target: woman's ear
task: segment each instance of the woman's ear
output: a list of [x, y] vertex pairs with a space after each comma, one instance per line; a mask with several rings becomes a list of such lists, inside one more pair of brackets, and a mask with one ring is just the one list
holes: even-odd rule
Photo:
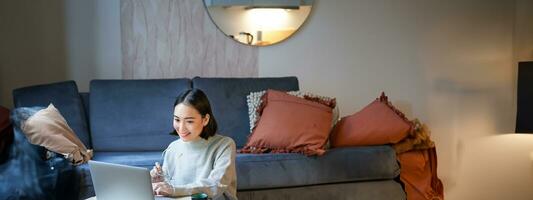
[[203, 121], [202, 122], [204, 127], [208, 125], [206, 124], [208, 124], [210, 119], [210, 115], [208, 114], [207, 113], [203, 119], [202, 118]]

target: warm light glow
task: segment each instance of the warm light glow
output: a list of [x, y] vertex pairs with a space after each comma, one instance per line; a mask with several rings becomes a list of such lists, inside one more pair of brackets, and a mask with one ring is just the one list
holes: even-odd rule
[[491, 140], [496, 140], [500, 143], [503, 144], [505, 143], [509, 145], [521, 145], [526, 146], [533, 145], [533, 134], [513, 133], [499, 133], [496, 135], [492, 135], [484, 138]]
[[289, 16], [287, 11], [283, 9], [273, 8], [255, 8], [257, 9], [252, 9], [247, 12], [247, 16], [249, 24], [253, 24], [254, 28], [257, 30], [273, 30], [286, 29], [288, 25], [289, 20]]
[[276, 8], [254, 8], [242, 6], [232, 6], [228, 7], [220, 6], [210, 6], [208, 9], [212, 19], [225, 34], [231, 36], [233, 39], [245, 44], [252, 40], [251, 45], [267, 45], [274, 44], [291, 36], [304, 22], [309, 15], [312, 7], [311, 5], [302, 5], [297, 8], [299, 9]]

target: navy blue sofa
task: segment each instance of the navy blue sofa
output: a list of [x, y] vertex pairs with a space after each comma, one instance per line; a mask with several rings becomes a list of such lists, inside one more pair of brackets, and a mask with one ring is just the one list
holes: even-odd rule
[[[90, 93], [79, 93], [75, 81], [70, 81], [25, 87], [13, 91], [15, 107], [46, 106], [51, 102], [58, 108], [72, 128], [87, 147], [94, 150], [94, 160], [151, 168], [156, 161], [161, 162], [161, 153], [176, 137], [169, 134], [172, 129], [172, 115], [174, 98], [183, 90], [190, 88], [198, 88], [204, 91], [210, 100], [219, 126], [219, 133], [233, 138], [238, 148], [244, 147], [249, 133], [249, 122], [246, 96], [251, 92], [264, 90], [268, 88], [287, 91], [299, 89], [297, 77], [255, 78], [208, 78], [196, 77], [192, 79], [118, 80], [91, 80]], [[382, 200], [406, 199], [405, 194], [400, 183], [394, 180], [400, 174], [394, 150], [389, 146], [368, 146], [364, 147], [336, 148], [329, 149], [325, 155], [316, 157], [308, 157], [304, 155], [291, 153], [281, 154], [238, 154], [236, 159], [238, 199], [363, 199]], [[79, 186], [79, 198], [83, 199], [94, 195], [88, 165], [75, 166]]]

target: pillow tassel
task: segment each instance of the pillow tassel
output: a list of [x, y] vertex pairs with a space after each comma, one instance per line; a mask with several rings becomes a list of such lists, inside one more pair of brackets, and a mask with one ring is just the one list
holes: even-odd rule
[[323, 149], [310, 149], [309, 147], [305, 146], [296, 147], [292, 148], [280, 148], [262, 147], [250, 146], [246, 146], [239, 150], [239, 153], [249, 153], [260, 154], [269, 152], [270, 153], [301, 153], [307, 156], [319, 156], [323, 155], [326, 151]]

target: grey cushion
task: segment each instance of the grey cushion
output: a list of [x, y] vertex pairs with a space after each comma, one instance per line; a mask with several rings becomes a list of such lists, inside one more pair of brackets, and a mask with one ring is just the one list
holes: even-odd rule
[[178, 94], [183, 91], [190, 88], [190, 79], [160, 79], [158, 80], [95, 80], [91, 81], [90, 90], [90, 116], [91, 137], [95, 151], [163, 151], [176, 137], [168, 134], [174, 129], [172, 125], [173, 115], [173, 104]]
[[243, 190], [288, 187], [333, 183], [360, 181], [388, 179], [392, 179], [399, 175], [399, 167], [397, 163], [395, 151], [389, 146], [366, 146], [364, 147], [336, 148], [328, 150], [325, 155], [316, 157], [308, 157], [304, 155], [295, 153], [279, 154], [238, 154], [236, 160], [238, 189]]
[[39, 106], [46, 107], [51, 103], [53, 103], [79, 138], [88, 149], [92, 147], [89, 135], [89, 131], [84, 108], [75, 81], [66, 81], [62, 82], [26, 87], [13, 90], [13, 94], [15, 107], [26, 107]]
[[193, 87], [200, 89], [205, 92], [209, 99], [213, 110], [213, 113], [219, 125], [219, 133], [233, 138], [236, 143], [237, 148], [241, 148], [246, 144], [249, 133], [249, 120], [247, 102], [246, 97], [249, 93], [268, 89], [274, 89], [284, 91], [291, 91], [299, 89], [297, 77], [262, 78], [205, 78], [195, 77], [193, 80]]

